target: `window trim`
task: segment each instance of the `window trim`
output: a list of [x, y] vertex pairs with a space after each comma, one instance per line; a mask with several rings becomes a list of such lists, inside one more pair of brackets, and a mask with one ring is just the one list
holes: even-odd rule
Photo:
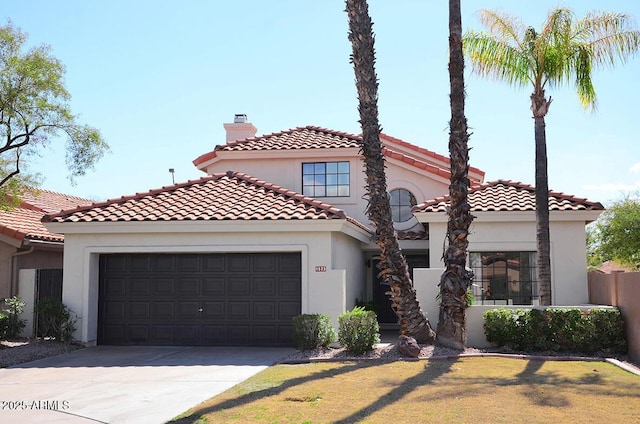
[[[345, 161], [331, 161], [309, 162], [302, 162], [301, 168], [302, 182], [302, 194], [311, 197], [335, 197], [346, 198], [351, 196], [351, 180], [350, 176], [351, 172], [351, 162], [347, 160]], [[335, 165], [335, 172], [328, 172], [329, 165]], [[313, 172], [304, 172], [309, 165], [313, 168]], [[346, 173], [342, 167], [346, 165]], [[320, 172], [320, 167], [324, 168]], [[311, 180], [311, 184], [306, 183]]]

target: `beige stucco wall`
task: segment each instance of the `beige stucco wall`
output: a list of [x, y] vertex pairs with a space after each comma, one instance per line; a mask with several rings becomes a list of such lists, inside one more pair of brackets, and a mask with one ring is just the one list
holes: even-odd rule
[[[352, 306], [354, 296], [365, 283], [361, 270], [363, 263], [358, 256], [360, 240], [346, 235], [335, 236], [331, 233], [340, 230], [339, 225], [351, 226], [345, 230], [363, 239], [366, 235], [352, 225], [333, 222], [317, 224], [311, 222], [270, 224], [263, 221], [230, 224], [224, 223], [124, 223], [89, 226], [66, 224], [63, 293], [63, 302], [79, 316], [75, 337], [84, 343], [94, 344], [97, 338], [98, 300], [98, 258], [101, 253], [130, 252], [172, 252], [176, 253], [199, 252], [302, 252], [302, 313], [327, 313], [337, 320], [337, 316]], [[82, 233], [70, 233], [75, 228], [80, 228]]]
[[[553, 305], [579, 305], [588, 303], [586, 249], [585, 220], [553, 220], [550, 224], [551, 261]], [[477, 213], [478, 217], [474, 221], [470, 229], [468, 252], [491, 251], [536, 251], [535, 218], [534, 213], [526, 214], [519, 214], [510, 220], [508, 213], [503, 212], [501, 216], [504, 221], [499, 222], [492, 217], [483, 221], [483, 214]], [[429, 223], [431, 249], [430, 250], [430, 263], [432, 267], [443, 267], [442, 256], [442, 244], [446, 234], [446, 221]]]

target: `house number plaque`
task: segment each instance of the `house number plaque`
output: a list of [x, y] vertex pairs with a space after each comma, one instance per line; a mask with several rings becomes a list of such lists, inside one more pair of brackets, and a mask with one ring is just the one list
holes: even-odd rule
[[315, 272], [326, 272], [326, 266], [315, 266]]

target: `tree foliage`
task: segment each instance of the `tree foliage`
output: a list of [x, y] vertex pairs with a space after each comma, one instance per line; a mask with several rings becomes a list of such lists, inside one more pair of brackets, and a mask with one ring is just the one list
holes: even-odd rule
[[623, 13], [593, 12], [579, 20], [569, 8], [557, 8], [550, 11], [540, 30], [525, 25], [517, 18], [506, 13], [484, 10], [480, 11], [480, 19], [487, 32], [468, 31], [464, 38], [464, 49], [472, 64], [474, 71], [482, 76], [504, 81], [512, 85], [532, 87], [531, 106], [534, 120], [536, 157], [535, 161], [537, 274], [541, 305], [552, 305], [548, 196], [547, 157], [545, 119], [552, 101], [551, 97], [546, 98], [545, 89], [569, 84], [573, 84], [583, 107], [595, 109], [596, 95], [592, 79], [593, 70], [609, 67], [626, 60], [640, 48], [640, 33], [631, 17]]
[[589, 227], [587, 234], [588, 260], [590, 266], [597, 266], [606, 261], [611, 260], [634, 270], [640, 270], [640, 200], [629, 196], [615, 203], [603, 213], [597, 221]]
[[6, 196], [19, 197], [25, 184], [32, 184], [37, 180], [37, 176], [23, 172], [29, 157], [37, 153], [54, 138], [61, 135], [66, 137], [66, 165], [69, 171], [69, 179], [74, 182], [75, 177], [84, 175], [87, 169], [91, 169], [109, 148], [97, 129], [80, 124], [76, 115], [72, 113], [69, 103], [71, 97], [64, 82], [65, 66], [52, 55], [48, 46], [42, 45], [26, 49], [27, 35], [9, 22], [0, 28], [0, 204]]

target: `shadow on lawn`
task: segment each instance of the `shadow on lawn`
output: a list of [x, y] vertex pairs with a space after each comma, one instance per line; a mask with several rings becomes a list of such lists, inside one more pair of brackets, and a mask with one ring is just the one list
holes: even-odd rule
[[400, 385], [378, 399], [367, 407], [363, 408], [340, 420], [333, 423], [336, 424], [350, 424], [363, 419], [373, 414], [377, 411], [385, 408], [391, 404], [401, 401], [406, 396], [415, 390], [417, 386], [431, 383], [441, 376], [450, 372], [453, 364], [458, 360], [445, 360], [443, 361], [438, 360], [434, 361], [427, 361], [423, 371], [406, 380]]
[[342, 367], [318, 372], [304, 377], [296, 378], [284, 381], [281, 385], [247, 393], [237, 398], [231, 399], [216, 405], [196, 410], [188, 416], [170, 421], [171, 424], [183, 424], [192, 423], [201, 416], [251, 403], [259, 399], [276, 395], [294, 386], [314, 380], [335, 377], [349, 372], [380, 365], [379, 361], [367, 361], [363, 362], [356, 362]]

